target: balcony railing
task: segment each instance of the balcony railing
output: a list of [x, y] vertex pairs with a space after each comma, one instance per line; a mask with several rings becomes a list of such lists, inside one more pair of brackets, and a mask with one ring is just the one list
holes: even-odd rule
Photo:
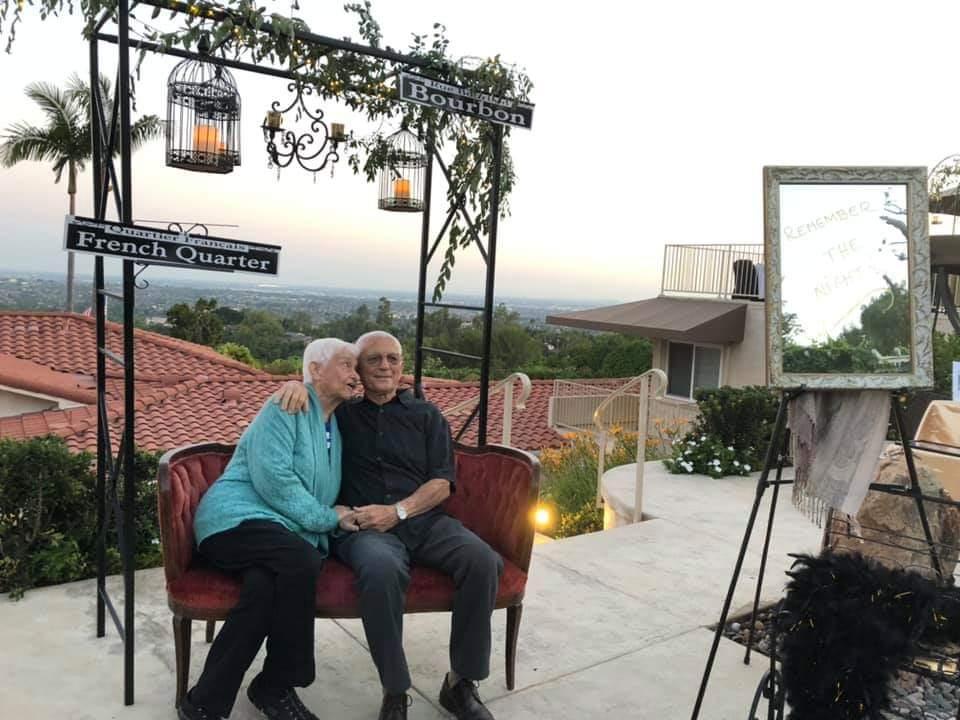
[[763, 246], [758, 244], [716, 244], [680, 245], [665, 245], [661, 291], [665, 294], [672, 293], [710, 296], [728, 299], [760, 299], [764, 298]]
[[642, 519], [642, 491], [645, 454], [648, 448], [657, 448], [661, 451], [669, 451], [673, 439], [683, 436], [698, 413], [697, 404], [663, 397], [668, 378], [662, 370], [653, 369], [635, 378], [604, 381], [578, 381], [556, 380], [549, 408], [549, 425], [560, 431], [588, 432], [594, 435], [598, 443], [597, 505], [601, 504], [601, 487], [609, 436], [614, 427], [637, 434], [636, 492], [633, 522]]

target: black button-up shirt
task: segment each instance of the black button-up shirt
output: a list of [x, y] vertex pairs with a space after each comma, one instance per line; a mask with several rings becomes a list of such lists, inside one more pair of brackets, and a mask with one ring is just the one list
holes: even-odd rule
[[[435, 405], [416, 398], [411, 391], [404, 391], [382, 406], [365, 399], [339, 404], [336, 413], [343, 444], [342, 481], [339, 503], [354, 507], [372, 504], [392, 504], [402, 501], [427, 481], [440, 478], [449, 480], [453, 492], [455, 482], [452, 443], [449, 425]], [[439, 507], [399, 524], [414, 529], [443, 511]]]

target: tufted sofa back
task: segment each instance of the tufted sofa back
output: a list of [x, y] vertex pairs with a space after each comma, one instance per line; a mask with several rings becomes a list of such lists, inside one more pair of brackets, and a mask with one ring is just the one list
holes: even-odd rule
[[193, 526], [194, 514], [201, 498], [213, 482], [219, 478], [233, 454], [234, 446], [211, 443], [205, 443], [181, 448], [170, 451], [161, 458], [158, 471], [158, 509], [164, 566], [167, 583], [173, 582], [188, 569], [193, 556], [195, 544]]
[[[524, 572], [528, 571], [534, 535], [533, 515], [539, 492], [540, 463], [529, 453], [495, 445], [479, 448], [458, 445], [455, 449], [457, 491], [446, 501], [444, 508]], [[202, 496], [214, 481], [219, 478], [233, 454], [234, 446], [214, 443], [204, 443], [171, 450], [161, 458], [158, 471], [159, 515], [164, 568], [168, 585], [180, 577], [190, 566], [195, 547], [193, 527], [194, 514]]]
[[498, 552], [524, 572], [528, 572], [535, 528], [533, 517], [539, 494], [539, 462], [528, 453], [500, 446], [492, 445], [481, 448], [457, 445], [455, 451], [457, 489], [444, 504], [444, 509], [492, 546]]

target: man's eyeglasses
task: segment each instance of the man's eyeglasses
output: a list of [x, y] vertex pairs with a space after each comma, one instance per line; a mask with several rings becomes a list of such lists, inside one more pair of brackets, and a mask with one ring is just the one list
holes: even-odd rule
[[361, 361], [367, 366], [372, 368], [380, 366], [385, 358], [388, 364], [393, 367], [400, 365], [402, 362], [402, 358], [399, 354], [391, 353], [386, 355], [381, 354], [367, 355], [362, 357]]

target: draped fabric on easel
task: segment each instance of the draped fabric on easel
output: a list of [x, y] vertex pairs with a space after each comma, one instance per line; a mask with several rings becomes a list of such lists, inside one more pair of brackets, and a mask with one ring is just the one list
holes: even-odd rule
[[821, 526], [826, 512], [831, 509], [856, 517], [873, 479], [886, 436], [890, 413], [890, 392], [885, 390], [830, 391], [806, 391], [791, 400], [789, 406], [789, 424], [794, 440], [795, 481], [793, 487], [793, 503], [806, 515]]

